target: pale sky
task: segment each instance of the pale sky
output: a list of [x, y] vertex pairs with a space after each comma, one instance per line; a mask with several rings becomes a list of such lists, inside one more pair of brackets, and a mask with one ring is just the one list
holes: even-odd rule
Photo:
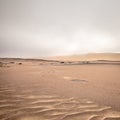
[[114, 53], [115, 52], [120, 53], [120, 0], [0, 0], [0, 57], [35, 57], [55, 55], [66, 55], [75, 54], [94, 53], [110, 52]]

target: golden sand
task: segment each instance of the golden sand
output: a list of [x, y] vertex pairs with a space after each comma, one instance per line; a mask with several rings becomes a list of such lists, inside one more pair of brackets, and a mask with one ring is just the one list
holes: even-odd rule
[[[40, 61], [17, 60], [10, 59], [5, 61], [1, 61], [6, 63], [0, 68], [0, 120], [120, 120], [120, 65], [116, 64], [79, 64], [73, 65], [69, 64], [59, 63]], [[11, 60], [15, 63], [10, 63]], [[23, 64], [17, 64], [21, 62]]]

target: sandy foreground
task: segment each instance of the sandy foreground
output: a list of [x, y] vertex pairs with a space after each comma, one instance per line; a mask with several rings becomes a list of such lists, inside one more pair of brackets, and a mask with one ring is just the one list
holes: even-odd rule
[[1, 59], [0, 74], [0, 120], [120, 120], [120, 61], [114, 62], [114, 61], [107, 63], [107, 61], [91, 62], [91, 64], [87, 63], [78, 63], [71, 62], [73, 63], [68, 63], [56, 61], [26, 60], [8, 59]]

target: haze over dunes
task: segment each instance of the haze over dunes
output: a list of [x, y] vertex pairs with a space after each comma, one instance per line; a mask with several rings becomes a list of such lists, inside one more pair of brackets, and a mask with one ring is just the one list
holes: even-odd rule
[[120, 120], [120, 0], [0, 0], [0, 120]]
[[31, 57], [58, 56], [76, 54], [99, 53], [119, 53], [120, 51], [120, 10], [120, 0], [29, 0], [0, 0], [0, 57]]

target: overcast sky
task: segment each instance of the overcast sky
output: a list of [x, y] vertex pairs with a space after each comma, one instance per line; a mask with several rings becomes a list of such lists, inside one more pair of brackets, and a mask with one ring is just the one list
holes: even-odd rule
[[80, 54], [86, 53], [103, 52], [120, 52], [120, 0], [0, 0], [0, 57], [36, 57], [54, 55], [59, 55]]

